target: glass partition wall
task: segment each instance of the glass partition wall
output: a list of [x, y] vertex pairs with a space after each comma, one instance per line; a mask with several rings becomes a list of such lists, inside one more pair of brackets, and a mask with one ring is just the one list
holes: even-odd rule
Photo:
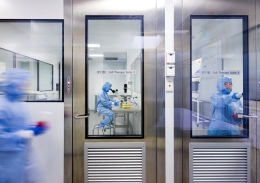
[[62, 83], [63, 79], [63, 20], [0, 20], [0, 37], [1, 41], [0, 46], [0, 82], [3, 83], [5, 71], [10, 68], [18, 68], [26, 70], [31, 73], [31, 80], [29, 90], [27, 95], [24, 99], [27, 101], [63, 101]]

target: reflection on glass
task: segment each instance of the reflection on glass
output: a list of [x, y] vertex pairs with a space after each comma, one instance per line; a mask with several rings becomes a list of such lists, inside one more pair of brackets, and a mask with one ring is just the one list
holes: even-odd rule
[[49, 91], [53, 90], [53, 78], [52, 80], [53, 74], [53, 65], [47, 63], [41, 62], [39, 62], [39, 90], [42, 91]]
[[141, 81], [141, 71], [142, 67], [141, 62], [142, 64], [142, 57], [141, 59], [142, 54], [140, 53], [133, 63], [131, 65], [131, 69], [136, 71], [136, 74], [131, 75], [131, 82], [132, 86], [131, 86], [133, 91], [138, 92], [136, 93], [141, 93], [141, 83], [140, 85]]
[[4, 78], [4, 73], [7, 68], [13, 68], [13, 53], [11, 52], [0, 48], [0, 94], [2, 93]]
[[6, 69], [7, 68], [13, 68], [13, 63], [14, 65], [13, 60], [14, 55], [13, 52], [8, 51], [0, 48], [0, 62], [3, 63], [4, 63], [4, 65], [2, 64], [1, 70], [2, 69], [3, 71], [3, 65]]
[[6, 69], [11, 68], [19, 68], [27, 70], [32, 74], [30, 89], [29, 93], [27, 97], [27, 101], [50, 100], [61, 101], [63, 98], [62, 86], [63, 66], [63, 20], [6, 20], [2, 21], [0, 20], [0, 82], [1, 80], [1, 74], [5, 72]]
[[22, 69], [24, 69], [28, 71], [32, 74], [30, 86], [30, 90], [35, 91], [37, 91], [38, 85], [37, 67], [37, 63], [38, 61], [34, 59], [18, 54], [16, 54], [16, 67]]
[[217, 92], [210, 95], [212, 111], [212, 116], [210, 124], [208, 128], [208, 135], [215, 136], [236, 136], [240, 134], [239, 128], [238, 125], [243, 123], [243, 108], [240, 99], [240, 98], [244, 96], [240, 93], [231, 93], [232, 91], [233, 81], [232, 83], [232, 78], [228, 77], [220, 77], [217, 82]]
[[191, 16], [191, 41], [192, 47], [191, 54], [191, 87], [192, 103], [191, 107], [192, 111], [191, 132], [192, 137], [245, 137], [247, 132], [246, 126], [246, 122], [243, 118], [243, 97], [244, 79], [245, 69], [242, 64], [247, 62], [243, 54], [246, 51], [245, 46], [247, 42], [244, 29], [246, 17], [224, 17], [208, 18], [205, 16]]
[[[86, 127], [87, 134], [85, 138], [110, 137], [142, 137], [143, 128], [142, 113], [142, 74], [143, 70], [142, 66], [143, 62], [142, 57], [142, 22], [143, 24], [142, 16], [86, 16], [86, 32], [87, 74], [88, 81], [87, 86], [87, 102], [90, 115]], [[103, 28], [105, 24], [106, 29]]]

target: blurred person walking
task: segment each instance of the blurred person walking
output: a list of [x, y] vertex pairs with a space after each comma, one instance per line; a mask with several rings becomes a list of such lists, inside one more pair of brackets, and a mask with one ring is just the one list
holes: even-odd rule
[[5, 79], [3, 83], [2, 92], [3, 93], [0, 97], [0, 183], [41, 183], [40, 173], [35, 160], [35, 156], [32, 152], [31, 141], [33, 137], [44, 133], [48, 129], [48, 125], [44, 122], [40, 122], [34, 125], [30, 125], [29, 118], [29, 113], [23, 105], [22, 98], [26, 93], [26, 91], [30, 83], [30, 73], [24, 70], [20, 69], [7, 69], [5, 73]]

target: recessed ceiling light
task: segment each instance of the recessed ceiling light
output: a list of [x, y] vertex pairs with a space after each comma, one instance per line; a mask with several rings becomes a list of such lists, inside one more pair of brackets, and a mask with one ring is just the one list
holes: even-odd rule
[[90, 54], [89, 57], [104, 57], [104, 55], [102, 54]]
[[88, 44], [88, 48], [89, 47], [95, 48], [93, 47], [97, 48], [95, 47], [100, 47], [100, 44]]

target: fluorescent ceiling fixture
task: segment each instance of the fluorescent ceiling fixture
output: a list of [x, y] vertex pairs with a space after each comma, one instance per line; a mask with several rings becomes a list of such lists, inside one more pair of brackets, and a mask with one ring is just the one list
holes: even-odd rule
[[106, 10], [113, 10], [115, 6], [116, 7], [120, 7], [120, 11], [124, 12], [125, 11], [129, 11], [129, 10], [134, 12], [143, 10], [147, 10], [156, 8], [156, 3], [153, 2], [155, 1], [147, 0], [123, 0], [112, 0], [108, 1], [102, 1], [102, 5], [101, 6], [106, 8]]
[[100, 44], [88, 44], [88, 47], [92, 47], [92, 48], [96, 47], [100, 47]]
[[102, 54], [90, 54], [89, 57], [104, 57], [104, 55]]

